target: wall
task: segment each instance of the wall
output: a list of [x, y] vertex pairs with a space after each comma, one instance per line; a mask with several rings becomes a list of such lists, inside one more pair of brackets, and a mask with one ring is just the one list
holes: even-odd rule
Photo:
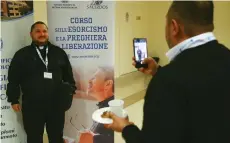
[[47, 9], [46, 0], [42, 0], [44, 1], [34, 1], [34, 21], [42, 21], [46, 23], [47, 23]]
[[230, 14], [230, 1], [216, 1], [214, 2], [215, 6], [214, 20], [215, 28], [214, 32], [218, 40], [229, 48], [230, 48]]
[[[150, 2], [124, 2], [118, 1], [116, 4], [116, 30], [117, 28], [116, 35], [116, 57], [115, 55], [116, 63], [116, 75], [117, 77], [121, 75], [136, 71], [136, 69], [131, 65], [133, 54], [133, 45], [132, 41], [134, 37], [145, 37], [149, 39], [149, 19], [149, 9], [147, 8], [149, 3], [152, 3]], [[129, 17], [127, 21], [126, 20], [126, 13], [128, 13]], [[137, 16], [140, 16], [141, 20], [136, 20]]]
[[[115, 83], [115, 90], [116, 98], [124, 98], [133, 95], [146, 89], [146, 85], [147, 85], [151, 77], [144, 75], [136, 70], [132, 65], [133, 49], [133, 45], [132, 40], [136, 37], [146, 37], [147, 39], [151, 39], [150, 30], [149, 32], [150, 26], [149, 9], [148, 5], [152, 2], [145, 2], [139, 1], [132, 2], [128, 1], [124, 2], [118, 1], [116, 3], [116, 37], [115, 60], [115, 74], [116, 78]], [[126, 19], [126, 14], [127, 12], [130, 18]], [[138, 15], [140, 18], [140, 20], [137, 19]]]
[[[165, 57], [165, 53], [166, 53], [168, 49], [165, 40], [164, 36], [165, 22], [165, 17], [169, 6], [170, 6], [171, 2], [164, 1], [158, 2], [160, 1], [130, 2], [124, 2], [118, 1], [116, 8], [117, 12], [116, 21], [116, 54], [115, 59], [116, 57], [116, 77], [123, 76], [127, 74], [133, 74], [132, 72], [137, 71], [131, 64], [131, 59], [133, 55], [133, 51], [132, 40], [135, 37], [146, 37], [148, 40], [148, 52], [149, 56], [156, 56], [160, 57], [160, 64], [164, 64], [168, 63], [168, 59]], [[129, 21], [125, 21], [125, 15], [127, 11], [130, 16]], [[136, 20], [136, 16], [141, 16], [141, 20]]]
[[149, 53], [154, 56], [160, 57], [160, 64], [163, 65], [167, 64], [168, 62], [168, 60], [165, 54], [168, 50], [168, 48], [167, 44], [165, 40], [165, 31], [164, 33], [165, 28], [166, 14], [171, 3], [172, 2], [165, 1], [161, 2], [157, 1], [155, 2], [153, 2], [148, 5], [149, 11], [150, 25], [150, 35], [151, 41], [149, 43]]

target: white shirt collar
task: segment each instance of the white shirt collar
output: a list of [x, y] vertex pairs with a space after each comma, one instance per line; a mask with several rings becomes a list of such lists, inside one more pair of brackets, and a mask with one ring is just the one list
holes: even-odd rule
[[183, 51], [190, 48], [194, 48], [207, 43], [208, 42], [215, 40], [216, 40], [216, 39], [213, 33], [211, 32], [207, 32], [202, 34], [201, 34], [190, 38], [178, 44], [169, 50], [166, 54], [167, 58], [168, 56], [169, 61], [171, 61], [178, 55]]
[[44, 49], [44, 46], [39, 46], [40, 51], [41, 50]]

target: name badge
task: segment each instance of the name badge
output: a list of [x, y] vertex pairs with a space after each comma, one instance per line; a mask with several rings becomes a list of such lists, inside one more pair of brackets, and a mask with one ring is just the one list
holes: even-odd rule
[[48, 79], [52, 79], [52, 73], [46, 72], [44, 72], [44, 78]]

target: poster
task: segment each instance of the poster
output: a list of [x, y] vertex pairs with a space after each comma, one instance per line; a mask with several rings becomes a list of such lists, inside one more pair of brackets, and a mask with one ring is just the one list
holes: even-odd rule
[[1, 143], [26, 143], [26, 135], [23, 128], [22, 122], [22, 118], [21, 113], [15, 113], [12, 109], [10, 103], [7, 102], [6, 91], [8, 79], [8, 74], [7, 76], [9, 66], [13, 56], [17, 50], [31, 43], [29, 32], [30, 32], [30, 27], [33, 23], [33, 1], [18, 1], [20, 0], [9, 1], [1, 0], [1, 33], [0, 42], [1, 64], [1, 106], [1, 112], [0, 116], [1, 122]]
[[73, 99], [72, 107], [66, 113], [64, 135], [66, 143], [114, 143], [114, 135], [113, 131], [104, 128], [104, 126], [92, 120], [92, 113], [99, 108], [107, 107], [110, 100], [114, 99], [114, 59], [115, 27], [114, 23], [115, 19], [115, 2], [111, 1], [48, 1], [47, 3], [48, 21], [50, 42], [64, 49], [68, 56], [72, 65], [74, 76], [76, 83], [77, 89]]

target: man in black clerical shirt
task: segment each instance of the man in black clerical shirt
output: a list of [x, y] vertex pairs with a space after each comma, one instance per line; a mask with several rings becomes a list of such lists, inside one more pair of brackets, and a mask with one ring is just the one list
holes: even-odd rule
[[[72, 99], [75, 89], [76, 89], [72, 71], [72, 67], [66, 54], [62, 49], [52, 44], [48, 40], [48, 28], [43, 22], [39, 21], [32, 25], [30, 34], [32, 39], [31, 45], [25, 47], [16, 52], [9, 67], [8, 76], [8, 84], [6, 93], [8, 97], [8, 102], [10, 102], [14, 111], [18, 112], [22, 111], [24, 128], [27, 135], [27, 143], [42, 143], [45, 124], [48, 135], [49, 143], [63, 143], [63, 134], [65, 111], [69, 109], [72, 103]], [[22, 103], [19, 103], [19, 98], [22, 91]]]

